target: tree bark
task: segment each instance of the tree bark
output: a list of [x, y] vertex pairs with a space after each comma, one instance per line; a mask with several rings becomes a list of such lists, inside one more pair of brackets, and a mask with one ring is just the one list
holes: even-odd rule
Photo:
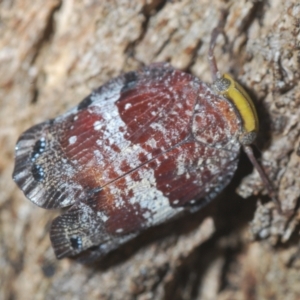
[[[40, 0], [0, 1], [0, 253], [0, 299], [221, 299], [300, 299], [299, 244], [300, 148], [300, 83], [300, 4], [297, 0], [243, 1], [201, 0], [197, 1], [135, 0], [104, 1]], [[239, 168], [232, 182], [220, 196], [199, 212], [149, 230], [107, 256], [102, 262], [87, 266], [70, 259], [56, 260], [49, 239], [50, 222], [61, 212], [44, 210], [35, 206], [27, 200], [11, 179], [14, 161], [14, 148], [18, 136], [30, 126], [54, 117], [74, 106], [93, 90], [113, 77], [151, 62], [168, 61], [175, 67], [193, 74], [205, 82], [212, 82], [207, 57], [210, 35], [224, 8], [227, 14], [225, 29], [227, 43], [220, 36], [215, 50], [219, 68], [222, 73], [229, 72], [245, 87], [254, 100], [261, 121], [256, 153], [277, 190], [284, 213], [279, 213], [267, 194], [257, 173], [242, 153]]]

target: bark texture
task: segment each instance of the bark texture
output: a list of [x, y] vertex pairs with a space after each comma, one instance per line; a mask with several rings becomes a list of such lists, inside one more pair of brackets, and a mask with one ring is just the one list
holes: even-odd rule
[[[7, 299], [212, 299], [300, 299], [299, 199], [300, 191], [300, 83], [300, 3], [296, 0], [247, 1], [193, 0], [172, 1], [160, 0], [125, 0], [111, 1], [89, 0], [80, 1], [68, 0], [1, 0], [0, 5], [0, 262], [0, 299]], [[266, 193], [257, 173], [243, 154], [234, 180], [221, 196], [200, 212], [149, 230], [131, 242], [110, 254], [103, 262], [89, 266], [81, 265], [72, 260], [55, 260], [48, 233], [51, 221], [59, 212], [40, 209], [29, 202], [17, 188], [11, 178], [15, 143], [22, 131], [37, 123], [56, 116], [74, 106], [92, 90], [122, 72], [136, 69], [143, 63], [169, 61], [173, 66], [192, 73], [207, 82], [211, 81], [207, 56], [211, 30], [217, 23], [222, 9], [227, 9], [226, 32], [228, 43], [219, 37], [216, 52], [220, 71], [232, 73], [253, 96], [261, 122], [257, 154], [276, 187], [284, 211], [296, 211], [290, 218], [278, 213]]]

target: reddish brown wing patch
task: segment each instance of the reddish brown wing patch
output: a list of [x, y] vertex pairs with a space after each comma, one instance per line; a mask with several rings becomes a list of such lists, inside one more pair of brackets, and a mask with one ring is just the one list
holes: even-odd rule
[[190, 133], [190, 122], [197, 99], [200, 84], [198, 80], [192, 76], [183, 72], [169, 68], [163, 71], [155, 65], [143, 71], [139, 75], [139, 79], [135, 86], [125, 91], [116, 103], [122, 120], [126, 125], [126, 131], [125, 138], [136, 144], [141, 144], [143, 148], [150, 153], [154, 153], [158, 154], [169, 149], [186, 138]]
[[[146, 69], [135, 77], [131, 75], [136, 81], [130, 83], [128, 87], [122, 89], [118, 101], [101, 101], [101, 95], [94, 94], [93, 98], [95, 99], [87, 109], [80, 112], [72, 122], [70, 128], [66, 128], [60, 138], [60, 143], [70, 161], [78, 164], [81, 168], [79, 181], [82, 186], [91, 189], [104, 186], [136, 168], [146, 163], [161, 153], [175, 146], [191, 134], [190, 121], [197, 97], [197, 91], [199, 84], [192, 81], [192, 76], [170, 68], [159, 68], [154, 67]], [[69, 143], [73, 139], [75, 143]]]

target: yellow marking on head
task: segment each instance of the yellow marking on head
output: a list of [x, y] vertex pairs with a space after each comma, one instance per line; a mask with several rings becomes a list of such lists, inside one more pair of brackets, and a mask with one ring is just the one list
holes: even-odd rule
[[[250, 138], [254, 140], [257, 132], [259, 128], [259, 124], [256, 110], [253, 102], [250, 97], [241, 85], [236, 82], [229, 74], [225, 74], [213, 84], [219, 93], [220, 94], [229, 100], [234, 104], [240, 115], [243, 123], [244, 134], [245, 134], [249, 137], [252, 135], [254, 138]], [[246, 142], [241, 142], [244, 144], [252, 143], [252, 141], [246, 141], [247, 139], [241, 138]]]

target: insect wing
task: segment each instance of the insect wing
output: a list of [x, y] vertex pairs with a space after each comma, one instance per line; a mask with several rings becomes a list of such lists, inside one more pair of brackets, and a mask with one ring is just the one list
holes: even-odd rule
[[213, 112], [215, 122], [200, 128], [201, 136], [209, 136], [208, 144], [203, 140], [195, 139], [193, 119], [196, 107], [201, 113], [197, 118], [197, 124], [201, 125], [202, 119], [212, 117], [211, 107], [204, 98], [199, 99], [199, 92], [214, 94], [207, 86], [191, 75], [174, 69], [166, 64], [154, 64], [139, 71], [127, 73], [112, 80], [95, 91], [71, 111], [53, 120], [35, 126], [25, 132], [19, 139], [16, 150], [16, 165], [13, 178], [31, 201], [45, 208], [58, 208], [72, 205], [68, 211], [53, 221], [50, 236], [57, 257], [74, 256], [96, 245], [100, 256], [135, 236], [140, 231], [165, 221], [179, 214], [186, 208], [199, 208], [216, 196], [229, 182], [237, 166], [239, 146], [231, 136], [230, 129], [227, 136], [218, 135], [219, 142], [224, 145], [224, 149], [210, 144], [210, 133], [219, 128], [217, 122], [221, 120], [222, 112]]
[[[35, 126], [23, 133], [17, 144], [16, 151], [16, 164], [13, 175], [15, 181], [31, 201], [44, 208], [52, 208], [65, 207], [86, 199], [90, 190], [103, 186], [145, 163], [156, 155], [176, 145], [182, 138], [188, 134], [188, 124], [196, 98], [197, 84], [192, 80], [192, 76], [162, 64], [148, 67], [139, 72], [132, 72], [116, 78], [95, 91], [75, 108], [67, 113], [53, 120]], [[180, 110], [186, 110], [182, 118]], [[179, 105], [174, 103], [180, 96]]]

